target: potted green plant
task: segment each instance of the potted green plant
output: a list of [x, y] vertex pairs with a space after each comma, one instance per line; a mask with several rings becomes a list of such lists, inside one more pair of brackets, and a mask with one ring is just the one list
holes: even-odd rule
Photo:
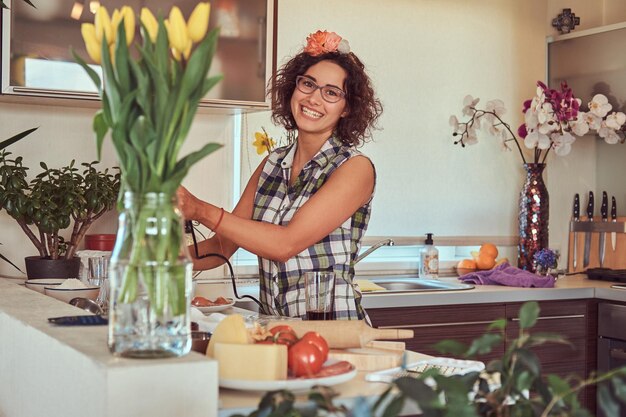
[[[0, 143], [0, 151], [7, 147], [16, 142], [27, 136], [39, 128], [32, 128], [25, 131], [19, 133], [1, 142]], [[21, 272], [22, 272], [17, 265], [16, 265], [10, 260], [6, 257], [0, 253], [0, 259], [10, 264], [16, 269]]]
[[[15, 157], [4, 149], [0, 153], [0, 205], [18, 224], [39, 252], [39, 256], [30, 256], [25, 259], [28, 278], [61, 277], [77, 276], [81, 261], [75, 254], [79, 244], [93, 222], [114, 207], [119, 192], [120, 178], [119, 172], [112, 173], [108, 168], [101, 172], [96, 167], [97, 162], [81, 163], [84, 168], [81, 173], [74, 160], [67, 166], [58, 169], [49, 167], [41, 161], [40, 165], [43, 171], [30, 181], [26, 181], [28, 168], [24, 166], [22, 157]], [[60, 232], [71, 227], [69, 239], [64, 238]]]

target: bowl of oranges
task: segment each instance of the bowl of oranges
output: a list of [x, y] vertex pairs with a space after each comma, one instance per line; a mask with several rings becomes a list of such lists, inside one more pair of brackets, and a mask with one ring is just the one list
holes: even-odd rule
[[508, 258], [497, 259], [499, 251], [495, 245], [491, 243], [483, 243], [478, 252], [471, 252], [472, 259], [462, 259], [457, 265], [456, 269], [459, 276], [474, 272], [478, 270], [489, 270], [504, 262], [508, 262]]

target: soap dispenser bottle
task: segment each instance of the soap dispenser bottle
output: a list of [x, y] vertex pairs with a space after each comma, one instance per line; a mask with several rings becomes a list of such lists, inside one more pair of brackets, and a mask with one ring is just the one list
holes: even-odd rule
[[420, 269], [419, 274], [420, 278], [425, 278], [434, 279], [438, 278], [439, 264], [439, 251], [433, 244], [433, 233], [427, 233], [424, 246], [420, 253]]

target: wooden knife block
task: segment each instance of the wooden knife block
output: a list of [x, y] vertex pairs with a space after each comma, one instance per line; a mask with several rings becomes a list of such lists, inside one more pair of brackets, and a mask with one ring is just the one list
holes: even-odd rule
[[[582, 272], [586, 269], [600, 267], [599, 243], [600, 239], [600, 232], [595, 231], [591, 232], [591, 241], [589, 263], [586, 268], [583, 265], [585, 238], [587, 232], [579, 231], [576, 233], [577, 241], [577, 267], [575, 271], [573, 266], [574, 231], [569, 231], [568, 258], [568, 272]], [[626, 233], [620, 232], [616, 232], [616, 242], [615, 251], [612, 250], [611, 243], [611, 232], [605, 232], [605, 257], [602, 267], [613, 269], [626, 269]], [[618, 217], [617, 222], [626, 222], [626, 217]], [[602, 222], [601, 216], [594, 217], [594, 222]], [[586, 221], [581, 219], [580, 224]]]

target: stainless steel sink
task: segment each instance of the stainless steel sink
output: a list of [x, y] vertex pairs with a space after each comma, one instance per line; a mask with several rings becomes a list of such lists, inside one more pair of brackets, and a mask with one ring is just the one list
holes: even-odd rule
[[393, 292], [397, 293], [402, 292], [420, 292], [443, 291], [453, 291], [474, 289], [474, 285], [459, 282], [433, 279], [428, 279], [404, 277], [375, 277], [366, 279], [386, 289], [385, 293]]

